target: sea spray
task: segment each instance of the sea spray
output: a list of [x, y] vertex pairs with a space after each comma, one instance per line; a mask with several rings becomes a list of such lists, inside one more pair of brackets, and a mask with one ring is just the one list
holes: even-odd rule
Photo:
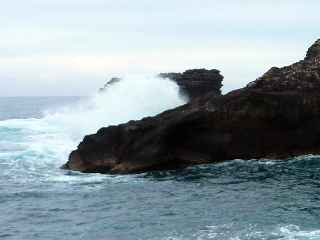
[[137, 120], [148, 116], [152, 116], [185, 103], [185, 99], [179, 95], [179, 90], [177, 85], [173, 82], [165, 79], [141, 77], [130, 77], [124, 78], [119, 82], [110, 86], [102, 93], [97, 93], [92, 96], [83, 98], [79, 101], [61, 108], [53, 110], [47, 109], [40, 119], [33, 118], [23, 119], [11, 119], [0, 122], [0, 132], [1, 136], [0, 147], [0, 158], [2, 163], [10, 167], [6, 168], [6, 174], [10, 177], [18, 178], [32, 174], [49, 175], [56, 171], [67, 159], [69, 154], [79, 143], [85, 135], [95, 133], [99, 128], [122, 123], [132, 120]]
[[124, 123], [131, 120], [138, 120], [144, 117], [152, 116], [185, 103], [186, 99], [179, 95], [179, 90], [177, 85], [173, 82], [165, 79], [140, 77], [123, 78], [121, 81], [108, 87], [105, 91], [88, 98], [73, 106], [69, 106], [52, 113], [48, 112], [45, 117], [44, 120], [54, 125], [59, 125], [71, 133], [69, 134], [78, 140], [86, 134], [95, 133], [99, 128]]

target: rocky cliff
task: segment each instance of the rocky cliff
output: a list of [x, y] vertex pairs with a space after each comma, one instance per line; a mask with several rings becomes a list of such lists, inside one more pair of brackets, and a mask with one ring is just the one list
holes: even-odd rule
[[115, 126], [100, 129], [96, 134], [86, 136], [76, 150], [72, 152], [69, 159], [64, 168], [85, 172], [118, 173], [124, 174], [163, 169], [174, 169], [202, 163], [211, 163], [234, 159], [273, 158], [285, 158], [297, 155], [313, 153], [320, 154], [320, 61], [319, 40], [309, 49], [305, 59], [292, 65], [281, 68], [272, 68], [260, 78], [241, 89], [236, 90], [224, 96], [217, 96], [214, 92], [196, 98], [184, 106], [164, 112], [158, 116]]
[[222, 85], [223, 77], [220, 73], [220, 71], [215, 69], [210, 70], [202, 69], [191, 69], [193, 70], [188, 70], [182, 73], [162, 73], [158, 75], [163, 78], [168, 78], [176, 82], [180, 88], [181, 94], [188, 96], [190, 100], [192, 100], [198, 97], [206, 95], [208, 93], [213, 93], [217, 95], [221, 95], [221, 89]]

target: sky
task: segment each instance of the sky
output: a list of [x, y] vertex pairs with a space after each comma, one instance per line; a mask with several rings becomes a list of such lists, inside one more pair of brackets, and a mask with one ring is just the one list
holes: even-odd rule
[[163, 0], [159, 1], [149, 0], [27, 0], [11, 0], [1, 2], [0, 15], [0, 96], [82, 96], [91, 94], [103, 85], [107, 79], [116, 76], [128, 77], [136, 75], [149, 77], [161, 72], [179, 72], [192, 68], [218, 68], [225, 77], [223, 91], [226, 92], [243, 86], [259, 77], [271, 67], [288, 65], [304, 58], [307, 48], [320, 37], [319, 27], [320, 19], [320, 0], [296, 0]]

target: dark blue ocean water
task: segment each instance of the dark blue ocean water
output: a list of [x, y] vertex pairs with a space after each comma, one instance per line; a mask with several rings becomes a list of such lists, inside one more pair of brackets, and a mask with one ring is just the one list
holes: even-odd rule
[[168, 171], [126, 176], [114, 176], [95, 174], [84, 174], [58, 169], [67, 159], [68, 153], [76, 146], [84, 134], [98, 128], [100, 122], [95, 120], [100, 116], [109, 117], [113, 114], [105, 114], [94, 103], [84, 103], [82, 98], [0, 98], [0, 239], [30, 240], [57, 239], [81, 239], [132, 240], [139, 239], [162, 240], [212, 239], [229, 240], [320, 239], [320, 156], [306, 156], [284, 161], [271, 160], [259, 161], [252, 160], [248, 161], [236, 160], [222, 164], [198, 166], [179, 171]]

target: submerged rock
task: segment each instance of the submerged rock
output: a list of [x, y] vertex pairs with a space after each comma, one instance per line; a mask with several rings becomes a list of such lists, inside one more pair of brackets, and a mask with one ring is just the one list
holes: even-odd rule
[[188, 70], [182, 73], [162, 73], [158, 75], [163, 78], [168, 78], [176, 82], [180, 88], [181, 94], [188, 96], [192, 100], [198, 97], [204, 96], [209, 93], [213, 93], [217, 95], [221, 95], [221, 89], [222, 85], [223, 77], [220, 73], [220, 71], [215, 69], [210, 70], [202, 69], [191, 69], [193, 70]]
[[310, 50], [318, 48], [319, 40], [309, 49], [308, 54], [304, 60], [287, 67], [271, 69], [260, 78], [243, 88], [222, 96], [213, 93], [198, 97], [185, 105], [165, 112], [155, 117], [146, 118], [140, 121], [133, 121], [123, 124], [100, 129], [96, 134], [86, 136], [76, 150], [72, 152], [69, 159], [63, 168], [85, 172], [116, 173], [124, 174], [144, 172], [154, 170], [180, 168], [196, 164], [211, 163], [234, 159], [273, 158], [285, 158], [301, 154], [320, 153], [320, 52], [316, 50]]

